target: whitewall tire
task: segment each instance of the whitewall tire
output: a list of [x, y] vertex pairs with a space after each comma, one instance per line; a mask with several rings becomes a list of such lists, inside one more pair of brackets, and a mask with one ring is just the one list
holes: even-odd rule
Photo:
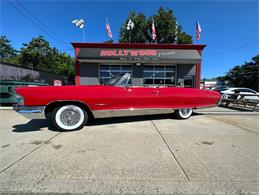
[[192, 115], [193, 109], [191, 108], [182, 108], [184, 109], [179, 109], [175, 111], [176, 116], [180, 119], [187, 119]]
[[63, 105], [65, 106], [56, 107], [52, 113], [52, 121], [54, 126], [58, 129], [64, 131], [70, 131], [79, 129], [83, 128], [86, 123], [88, 119], [88, 115], [86, 111], [80, 107], [75, 105]]

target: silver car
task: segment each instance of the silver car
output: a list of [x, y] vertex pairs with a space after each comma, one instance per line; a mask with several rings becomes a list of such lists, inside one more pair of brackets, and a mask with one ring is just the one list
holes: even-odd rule
[[[228, 90], [222, 91], [221, 90], [222, 98], [225, 99], [240, 99], [242, 97], [246, 100], [260, 101], [259, 100], [259, 93], [251, 89], [247, 88], [229, 88]], [[236, 95], [233, 95], [234, 94]], [[239, 95], [240, 94], [242, 95]]]

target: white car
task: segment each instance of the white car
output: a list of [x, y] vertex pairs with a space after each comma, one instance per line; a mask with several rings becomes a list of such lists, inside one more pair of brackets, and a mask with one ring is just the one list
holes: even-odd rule
[[[251, 89], [247, 88], [229, 88], [228, 90], [222, 91], [221, 90], [222, 98], [225, 99], [239, 99], [243, 96], [243, 97], [246, 101], [247, 100], [259, 101], [259, 93]], [[231, 95], [234, 94], [241, 94], [242, 96], [238, 95]], [[249, 96], [246, 96], [247, 95]]]

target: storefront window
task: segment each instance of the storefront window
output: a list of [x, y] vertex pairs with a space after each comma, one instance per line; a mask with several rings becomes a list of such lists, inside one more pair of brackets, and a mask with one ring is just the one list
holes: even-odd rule
[[162, 65], [158, 66], [154, 65], [155, 66], [144, 66], [143, 76], [144, 78], [144, 85], [159, 85], [174, 86], [176, 85], [175, 80], [176, 82], [176, 66], [174, 65], [168, 66], [170, 65]]
[[[100, 83], [100, 84], [104, 84], [105, 83], [113, 77], [114, 77], [125, 74], [126, 73], [130, 73], [132, 72], [131, 65], [100, 65], [99, 75]], [[131, 82], [131, 78], [129, 82], [130, 84]]]

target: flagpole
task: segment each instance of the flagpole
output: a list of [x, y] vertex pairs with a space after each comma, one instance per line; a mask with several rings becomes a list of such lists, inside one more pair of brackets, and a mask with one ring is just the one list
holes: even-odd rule
[[85, 33], [84, 28], [82, 29], [83, 35], [83, 42], [85, 42]]
[[80, 27], [78, 28], [82, 29], [82, 41], [85, 42], [85, 36], [84, 25], [84, 21], [81, 17], [81, 19], [77, 19], [72, 21], [72, 23], [73, 23], [77, 26], [75, 27]]
[[174, 37], [175, 41], [174, 39], [175, 44], [178, 44], [178, 35], [179, 37], [178, 32], [178, 23], [176, 19], [175, 24], [175, 39]]
[[129, 32], [129, 44], [131, 41], [131, 31], [134, 27], [134, 24], [130, 18], [127, 24], [127, 29]]
[[196, 32], [195, 37], [197, 46], [199, 41], [199, 39], [198, 41], [197, 34]]
[[201, 31], [202, 31], [198, 20], [196, 23], [196, 33], [195, 35], [197, 46], [200, 39], [200, 35]]
[[153, 44], [154, 39], [153, 38], [153, 15], [152, 17], [152, 24], [151, 24], [152, 26], [151, 31], [152, 29], [151, 35], [151, 39], [152, 37], [150, 44]]
[[131, 40], [131, 29], [130, 27], [129, 34], [129, 44]]
[[[108, 22], [107, 16], [106, 19], [106, 26]], [[107, 37], [107, 41], [109, 41], [109, 37], [108, 39], [109, 35], [108, 37], [106, 36]]]

